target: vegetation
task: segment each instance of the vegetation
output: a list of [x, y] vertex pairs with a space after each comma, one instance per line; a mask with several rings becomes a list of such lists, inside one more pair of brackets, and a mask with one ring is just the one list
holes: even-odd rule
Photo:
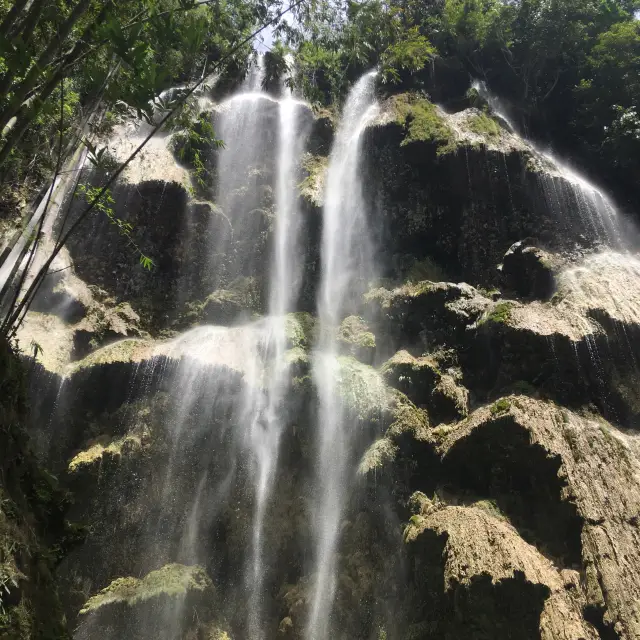
[[[49, 0], [36, 0], [29, 4], [0, 2], [0, 30], [3, 36], [0, 48], [0, 173], [2, 178], [0, 215], [15, 217], [17, 204], [43, 184], [48, 177], [55, 182], [82, 139], [87, 145], [89, 160], [107, 175], [104, 183], [97, 188], [86, 208], [73, 220], [65, 218], [53, 250], [25, 292], [21, 293], [27, 272], [40, 241], [45, 218], [44, 214], [31, 239], [32, 252], [25, 269], [2, 303], [5, 316], [0, 333], [12, 337], [49, 268], [69, 237], [94, 209], [105, 211], [107, 190], [148, 141], [162, 126], [176, 120], [196, 89], [204, 84], [206, 73], [226, 69], [241, 73], [251, 50], [251, 40], [268, 25], [280, 19], [284, 13], [304, 1], [295, 0], [283, 10], [278, 0], [229, 0], [220, 4], [205, 0], [139, 0], [123, 9], [118, 3], [95, 0], [79, 0], [61, 8]], [[151, 132], [124, 163], [115, 169], [108, 164], [105, 152], [88, 139], [105, 131], [99, 112], [109, 114], [109, 123], [117, 112], [123, 117], [134, 114], [153, 125]], [[161, 93], [176, 82], [191, 82], [191, 86]], [[151, 268], [151, 259], [141, 254], [142, 267]], [[49, 205], [54, 187], [47, 190], [45, 212]], [[202, 173], [206, 168], [196, 161], [196, 170]], [[124, 228], [124, 234], [131, 241], [131, 229]]]
[[511, 314], [512, 304], [508, 302], [501, 302], [494, 307], [488, 314], [480, 320], [479, 324], [483, 324], [490, 322], [500, 324], [507, 324], [511, 318]]
[[[443, 100], [458, 105], [463, 99], [478, 107], [472, 96], [466, 96], [468, 76], [482, 80], [512, 108], [511, 118], [534, 136], [579, 154], [592, 169], [606, 175], [633, 200], [640, 173], [640, 118], [636, 109], [640, 99], [640, 23], [635, 16], [640, 7], [639, 0], [373, 0], [364, 3], [349, 0], [325, 0], [303, 7], [299, 31], [289, 28], [287, 36], [296, 53], [296, 82], [311, 101], [326, 104], [342, 100], [350, 84], [363, 72], [378, 66], [381, 85], [394, 92], [410, 89], [430, 91], [433, 86], [432, 63], [440, 64], [437, 89]], [[487, 120], [477, 121], [483, 133], [488, 133]]]
[[468, 127], [472, 132], [485, 138], [488, 142], [493, 142], [499, 139], [501, 129], [494, 119], [488, 116], [484, 113], [479, 113], [471, 116], [468, 122]]
[[12, 347], [0, 339], [0, 448], [3, 456], [0, 460], [0, 637], [21, 640], [61, 640], [69, 638], [52, 573], [56, 565], [74, 542], [81, 538], [82, 531], [65, 520], [66, 496], [58, 487], [57, 480], [39, 465], [30, 449], [25, 427], [27, 411], [25, 382], [27, 371]]
[[175, 134], [172, 139], [172, 144], [175, 154], [181, 162], [191, 169], [191, 174], [195, 179], [198, 189], [205, 192], [213, 185], [213, 171], [212, 158], [209, 152], [211, 148], [220, 148], [224, 146], [223, 140], [217, 139], [209, 113], [202, 113], [193, 122], [188, 122], [186, 127]]
[[400, 94], [392, 98], [397, 122], [405, 128], [405, 135], [402, 145], [406, 145], [417, 141], [432, 142], [437, 146], [438, 154], [443, 153], [450, 149], [453, 144], [453, 133], [438, 113], [436, 108], [429, 100], [412, 94]]
[[492, 416], [509, 411], [511, 407], [511, 401], [505, 398], [502, 398], [494, 403], [491, 407], [490, 411]]

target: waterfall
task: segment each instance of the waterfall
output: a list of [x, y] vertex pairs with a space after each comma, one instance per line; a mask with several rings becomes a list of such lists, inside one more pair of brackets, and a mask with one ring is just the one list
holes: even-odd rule
[[255, 503], [252, 543], [252, 565], [247, 574], [250, 595], [248, 628], [250, 637], [256, 639], [264, 637], [262, 617], [265, 571], [263, 541], [263, 529], [266, 506], [272, 491], [277, 465], [279, 446], [286, 416], [282, 415], [282, 406], [289, 384], [289, 366], [285, 354], [287, 346], [287, 322], [285, 314], [294, 310], [301, 279], [302, 260], [298, 245], [300, 221], [296, 208], [297, 198], [295, 190], [297, 166], [303, 151], [305, 136], [301, 135], [299, 110], [302, 104], [294, 100], [290, 92], [285, 90], [287, 95], [279, 102], [278, 141], [275, 202], [276, 208], [274, 243], [270, 273], [269, 313], [262, 347], [267, 356], [264, 366], [268, 378], [264, 391], [260, 392], [256, 386], [251, 387], [247, 402], [250, 414], [248, 439], [254, 462]]
[[350, 434], [339, 392], [339, 368], [336, 338], [340, 318], [357, 303], [367, 281], [375, 275], [360, 172], [360, 151], [363, 131], [377, 111], [374, 94], [376, 72], [370, 72], [361, 78], [352, 89], [347, 99], [330, 156], [323, 216], [322, 251], [322, 268], [318, 307], [320, 334], [313, 361], [313, 376], [318, 392], [319, 411], [318, 420], [318, 448], [317, 481], [319, 497], [315, 520], [315, 578], [312, 607], [307, 628], [307, 637], [316, 640], [327, 637], [330, 632], [329, 617], [335, 591], [336, 552], [341, 514], [345, 503], [347, 489]]
[[[303, 112], [307, 107], [286, 91], [279, 101], [260, 90], [264, 71], [261, 61], [250, 71], [238, 92], [221, 105], [216, 123], [216, 132], [226, 145], [218, 153], [218, 178], [216, 203], [233, 228], [232, 236], [214, 238], [210, 253], [213, 258], [227, 252], [234, 254], [235, 261], [210, 263], [204, 278], [226, 286], [237, 277], [244, 277], [264, 269], [268, 274], [267, 314], [265, 318], [235, 327], [199, 327], [174, 340], [167, 356], [181, 361], [175, 379], [174, 447], [166, 477], [165, 501], [170, 500], [175, 473], [175, 459], [179, 460], [183, 432], [196, 413], [203, 428], [215, 421], [216, 406], [223, 402], [239, 373], [242, 382], [240, 395], [232, 401], [233, 422], [236, 427], [231, 439], [228, 466], [217, 479], [209, 477], [206, 462], [184, 527], [182, 549], [184, 560], [190, 563], [198, 562], [198, 536], [221, 508], [207, 503], [207, 496], [219, 503], [228, 500], [239, 480], [238, 474], [246, 472], [253, 495], [252, 519], [244, 571], [244, 594], [247, 603], [246, 634], [254, 640], [264, 637], [264, 604], [269, 563], [264, 543], [264, 523], [276, 476], [280, 441], [287, 420], [283, 406], [289, 386], [289, 365], [287, 359], [287, 313], [294, 311], [301, 283], [302, 258], [299, 246], [300, 225], [296, 178], [306, 141]], [[263, 246], [260, 240], [271, 224], [273, 231], [270, 246]]]
[[[629, 239], [625, 237], [626, 230], [621, 229], [623, 225], [615, 205], [608, 196], [585, 177], [552, 154], [539, 148], [529, 140], [525, 140], [537, 156], [553, 169], [542, 172], [539, 178], [548, 209], [561, 219], [571, 216], [583, 228], [586, 235], [599, 243], [614, 249], [623, 249]], [[498, 97], [492, 93], [484, 81], [473, 81], [472, 86], [487, 103], [493, 114], [502, 120], [513, 134], [522, 139], [517, 127], [508, 114], [508, 109]]]

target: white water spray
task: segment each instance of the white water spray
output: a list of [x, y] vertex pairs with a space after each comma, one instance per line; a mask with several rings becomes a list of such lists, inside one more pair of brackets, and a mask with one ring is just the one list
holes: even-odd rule
[[336, 551], [341, 517], [347, 495], [348, 460], [350, 453], [350, 431], [345, 419], [345, 409], [339, 395], [339, 368], [336, 339], [339, 322], [346, 310], [356, 303], [366, 283], [375, 275], [360, 170], [360, 157], [362, 133], [378, 112], [374, 94], [376, 72], [370, 72], [358, 81], [349, 94], [330, 157], [323, 218], [322, 255], [322, 272], [318, 306], [320, 329], [319, 343], [314, 354], [313, 375], [318, 391], [319, 406], [318, 427], [319, 455], [317, 473], [319, 497], [315, 520], [315, 580], [312, 605], [307, 627], [307, 637], [314, 640], [326, 639], [331, 631], [329, 619], [335, 593]]
[[[561, 218], [577, 212], [583, 225], [593, 238], [614, 249], [623, 247], [624, 239], [617, 208], [608, 196], [580, 174], [550, 152], [542, 150], [527, 139], [526, 142], [540, 158], [553, 167], [552, 171], [541, 173], [542, 190], [546, 199], [548, 208]], [[502, 120], [513, 134], [523, 139], [503, 102], [488, 89], [486, 83], [474, 80], [472, 87], [488, 104], [493, 114]]]

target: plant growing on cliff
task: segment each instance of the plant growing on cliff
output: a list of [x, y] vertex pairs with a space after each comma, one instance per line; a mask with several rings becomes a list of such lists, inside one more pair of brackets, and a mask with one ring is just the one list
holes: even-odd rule
[[454, 146], [454, 133], [447, 125], [439, 114], [435, 106], [427, 99], [414, 94], [400, 94], [392, 98], [393, 107], [396, 115], [396, 122], [404, 127], [405, 133], [404, 139], [401, 144], [406, 145], [419, 141], [435, 143], [438, 154], [446, 153]]

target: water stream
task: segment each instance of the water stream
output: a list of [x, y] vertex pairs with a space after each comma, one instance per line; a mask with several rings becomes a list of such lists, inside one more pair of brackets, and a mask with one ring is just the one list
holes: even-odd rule
[[348, 489], [347, 463], [350, 452], [350, 425], [346, 422], [339, 391], [337, 336], [340, 321], [359, 298], [365, 287], [375, 274], [371, 244], [360, 173], [360, 148], [363, 131], [376, 115], [377, 108], [374, 95], [375, 71], [367, 74], [354, 85], [347, 99], [330, 156], [323, 216], [322, 254], [322, 273], [318, 300], [319, 340], [314, 354], [313, 375], [318, 394], [319, 410], [317, 430], [318, 445], [317, 480], [319, 497], [315, 514], [315, 576], [312, 605], [307, 630], [307, 638], [320, 640], [329, 636], [331, 630], [329, 617], [335, 592], [335, 560], [340, 521]]

